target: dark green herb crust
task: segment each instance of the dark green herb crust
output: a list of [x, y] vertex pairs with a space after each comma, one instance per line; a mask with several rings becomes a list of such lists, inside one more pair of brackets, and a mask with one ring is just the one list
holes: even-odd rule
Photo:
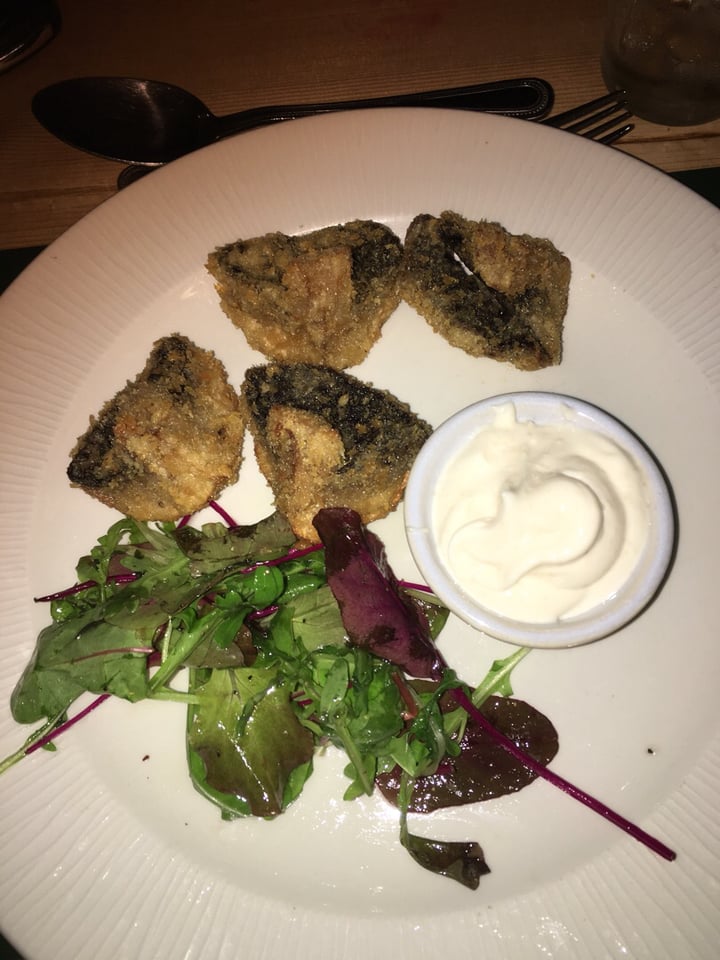
[[241, 458], [244, 423], [237, 394], [228, 383], [225, 368], [212, 352], [201, 349], [187, 338], [176, 333], [156, 341], [142, 372], [104, 405], [73, 449], [67, 471], [68, 479], [94, 497], [136, 519], [172, 520], [197, 510], [237, 479]]
[[385, 225], [369, 220], [357, 220], [296, 236], [277, 232], [220, 246], [208, 256], [207, 268], [214, 278], [223, 311], [244, 332], [249, 344], [269, 358], [283, 361], [320, 363], [340, 369], [361, 363], [379, 336], [383, 324], [400, 302], [399, 280], [402, 251], [401, 240]]
[[249, 368], [241, 391], [259, 465], [275, 493], [277, 508], [288, 518], [301, 539], [317, 540], [312, 518], [321, 507], [346, 505], [357, 511], [365, 522], [383, 516], [399, 503], [412, 462], [431, 432], [431, 427], [389, 392], [377, 389], [346, 373], [318, 365], [275, 363]]
[[[93, 421], [77, 448], [67, 470], [68, 477], [72, 483], [92, 489], [98, 489], [122, 476], [128, 479], [141, 473], [141, 465], [116, 447], [115, 427], [122, 410], [122, 394], [108, 402], [103, 408], [101, 419]], [[180, 401], [192, 403], [197, 391], [204, 389], [197, 373], [197, 365], [192, 363], [194, 346], [185, 338], [178, 335], [172, 335], [156, 342], [142, 377], [149, 384], [161, 385], [168, 395]]]
[[523, 369], [536, 369], [560, 362], [562, 350], [562, 325], [566, 310], [570, 275], [570, 263], [548, 240], [510, 234], [497, 223], [470, 221], [453, 212], [443, 212], [439, 218], [420, 213], [410, 224], [405, 239], [402, 290], [403, 297], [449, 342], [473, 355], [508, 361]]
[[321, 418], [340, 434], [345, 454], [344, 470], [350, 469], [363, 455], [371, 454], [384, 464], [396, 463], [401, 457], [405, 462], [408, 451], [418, 452], [431, 433], [431, 427], [416, 416], [408, 405], [400, 401], [389, 392], [377, 389], [348, 374], [318, 365], [277, 363], [250, 368], [247, 372], [243, 392], [251, 417], [260, 431], [265, 431], [271, 408], [279, 404], [310, 412]]
[[102, 419], [93, 421], [75, 451], [67, 470], [68, 478], [72, 483], [91, 490], [97, 489], [123, 475], [129, 478], [136, 476], [139, 471], [139, 466], [130, 462], [124, 464], [117, 458], [110, 455], [114, 441], [114, 428], [118, 412], [118, 404], [111, 401], [103, 408]]

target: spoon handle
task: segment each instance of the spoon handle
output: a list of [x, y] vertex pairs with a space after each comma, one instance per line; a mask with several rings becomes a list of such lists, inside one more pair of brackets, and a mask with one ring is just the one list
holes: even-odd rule
[[342, 101], [260, 107], [252, 108], [233, 114], [217, 117], [217, 140], [247, 130], [293, 119], [333, 112], [382, 107], [434, 107], [485, 112], [532, 120], [540, 119], [550, 111], [554, 100], [553, 88], [546, 81], [535, 78], [518, 78], [507, 80], [424, 92]]

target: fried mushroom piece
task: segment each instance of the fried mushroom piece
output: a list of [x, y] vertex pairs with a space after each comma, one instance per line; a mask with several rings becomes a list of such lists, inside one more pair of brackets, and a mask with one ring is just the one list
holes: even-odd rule
[[184, 336], [176, 334], [156, 340], [143, 371], [103, 406], [73, 450], [67, 472], [70, 482], [105, 504], [138, 520], [174, 520], [200, 509], [238, 478], [245, 425], [237, 392], [229, 384], [224, 366], [212, 352], [199, 348]]
[[484, 356], [511, 363], [520, 369], [533, 370], [561, 363], [563, 323], [567, 308], [571, 268], [570, 261], [547, 239], [512, 234], [496, 222], [467, 220], [455, 212], [445, 211], [438, 217], [420, 213], [410, 224], [405, 239], [401, 295], [449, 342], [473, 356]]
[[273, 363], [248, 369], [242, 390], [249, 428], [253, 437], [257, 461], [274, 494], [277, 510], [286, 516], [299, 540], [315, 542], [319, 539], [311, 520], [322, 507], [343, 506], [356, 510], [366, 524], [387, 514], [396, 507], [402, 496], [411, 465], [432, 429], [389, 392], [376, 389], [345, 373], [318, 365]]
[[292, 362], [309, 362], [341, 369], [360, 363], [380, 336], [382, 326], [399, 304], [399, 273], [402, 256], [401, 240], [386, 226], [370, 220], [359, 220], [324, 228], [303, 235], [289, 236], [278, 232], [221, 246], [210, 254], [206, 265], [215, 280], [223, 311], [244, 334], [250, 346], [271, 359]]

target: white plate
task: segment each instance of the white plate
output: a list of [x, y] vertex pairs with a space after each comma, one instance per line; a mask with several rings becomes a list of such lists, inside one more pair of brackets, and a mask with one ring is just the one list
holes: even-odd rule
[[[0, 809], [3, 827], [0, 909], [4, 931], [31, 960], [136, 960], [312, 957], [317, 960], [366, 957], [532, 960], [539, 958], [715, 959], [720, 931], [720, 839], [716, 811], [720, 772], [717, 705], [720, 668], [716, 605], [720, 544], [720, 322], [720, 215], [710, 205], [647, 166], [604, 147], [531, 123], [444, 111], [399, 110], [334, 115], [272, 127], [222, 143], [160, 170], [102, 206], [43, 253], [0, 301], [2, 400], [0, 754], [14, 750], [27, 733], [11, 722], [7, 700], [47, 615], [30, 597], [68, 584], [76, 559], [112, 521], [114, 514], [69, 486], [64, 478], [68, 452], [92, 412], [141, 368], [153, 339], [176, 330], [217, 351], [237, 384], [249, 362], [259, 362], [221, 312], [203, 261], [213, 245], [271, 230], [298, 232], [357, 217], [381, 219], [402, 233], [414, 214], [450, 209], [553, 240], [573, 261], [563, 365], [533, 374], [467, 356], [445, 344], [407, 306], [401, 306], [358, 374], [404, 399], [435, 425], [483, 395], [523, 389], [555, 390], [579, 396], [608, 410], [640, 434], [662, 462], [674, 488], [680, 519], [679, 548], [673, 574], [657, 602], [636, 623], [606, 641], [568, 651], [534, 651], [515, 673], [515, 692], [548, 713], [560, 731], [561, 747], [553, 768], [677, 849], [678, 861], [668, 863], [542, 781], [512, 797], [436, 817], [425, 829], [436, 835], [479, 840], [493, 870], [475, 893], [420, 870], [397, 846], [395, 817], [379, 800], [343, 804], [340, 762], [333, 753], [324, 758], [301, 800], [276, 823], [224, 822], [193, 790], [184, 771], [183, 709], [174, 705], [108, 703], [63, 738], [57, 754], [36, 753], [3, 776]], [[471, 683], [508, 650], [454, 621], [443, 635], [444, 654]], [[257, 519], [271, 505], [267, 490], [252, 464], [222, 502], [239, 521]], [[414, 577], [398, 512], [377, 525], [398, 575]]]

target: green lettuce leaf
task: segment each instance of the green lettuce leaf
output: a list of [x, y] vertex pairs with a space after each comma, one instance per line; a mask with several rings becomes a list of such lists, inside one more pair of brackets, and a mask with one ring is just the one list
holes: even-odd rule
[[281, 813], [298, 794], [311, 771], [314, 746], [314, 737], [299, 721], [290, 701], [288, 687], [275, 684], [275, 672], [269, 669], [247, 668], [205, 671], [190, 670], [190, 692], [198, 697], [198, 703], [188, 708], [187, 750], [190, 773], [194, 786], [221, 809], [226, 818], [250, 815], [271, 818]]

